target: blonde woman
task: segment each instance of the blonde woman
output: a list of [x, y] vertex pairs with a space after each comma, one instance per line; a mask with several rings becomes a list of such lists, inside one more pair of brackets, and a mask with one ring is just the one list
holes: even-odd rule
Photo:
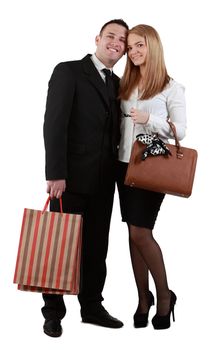
[[131, 259], [139, 297], [138, 307], [134, 315], [134, 327], [146, 327], [148, 323], [149, 308], [154, 304], [154, 297], [149, 288], [149, 271], [154, 280], [157, 297], [157, 310], [152, 322], [154, 329], [165, 329], [170, 327], [170, 317], [172, 312], [174, 321], [174, 308], [177, 298], [174, 292], [169, 289], [165, 267], [161, 250], [153, 235], [153, 230], [157, 216], [164, 198], [164, 194], [134, 188], [124, 185], [124, 179], [130, 157], [132, 146], [138, 134], [158, 135], [166, 144], [173, 136], [167, 121], [168, 115], [176, 127], [177, 135], [180, 140], [185, 136], [186, 121], [184, 87], [169, 76], [166, 69], [161, 41], [157, 32], [152, 26], [140, 24], [129, 30], [127, 41], [127, 60], [124, 74], [121, 80], [120, 87], [121, 111], [121, 135], [118, 161], [118, 186], [122, 218], [122, 220], [128, 224]]

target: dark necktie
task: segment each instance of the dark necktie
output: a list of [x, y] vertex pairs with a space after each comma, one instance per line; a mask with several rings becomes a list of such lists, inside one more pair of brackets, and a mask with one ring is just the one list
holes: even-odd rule
[[118, 129], [118, 124], [117, 126], [118, 120], [117, 99], [117, 92], [115, 87], [113, 78], [112, 73], [109, 69], [103, 69], [102, 71], [104, 72], [105, 76], [105, 82], [107, 89], [109, 99], [110, 111], [110, 118], [107, 119], [109, 132], [110, 132], [110, 135], [108, 135], [107, 144], [108, 144], [110, 148], [112, 153], [116, 156], [117, 149]]
[[105, 76], [105, 82], [107, 87], [109, 99], [112, 100], [116, 98], [116, 93], [113, 79], [112, 74], [112, 72], [108, 69], [105, 68], [101, 70], [104, 72]]

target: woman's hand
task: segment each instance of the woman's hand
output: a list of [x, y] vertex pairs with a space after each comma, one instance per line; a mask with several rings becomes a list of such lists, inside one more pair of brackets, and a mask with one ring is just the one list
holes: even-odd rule
[[149, 118], [149, 113], [141, 111], [132, 107], [130, 111], [130, 114], [132, 119], [135, 124], [138, 123], [142, 124], [146, 124], [148, 122]]

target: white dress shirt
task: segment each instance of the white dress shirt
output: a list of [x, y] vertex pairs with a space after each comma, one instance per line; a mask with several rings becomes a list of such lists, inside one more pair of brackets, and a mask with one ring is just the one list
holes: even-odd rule
[[99, 73], [104, 81], [105, 83], [105, 73], [103, 71], [104, 68], [109, 69], [112, 73], [112, 69], [108, 68], [97, 58], [96, 54], [93, 54], [91, 57], [91, 59]]
[[[180, 140], [184, 138], [186, 129], [186, 111], [184, 91], [185, 90], [183, 86], [174, 80], [170, 80], [166, 87], [162, 92], [147, 100], [140, 100], [138, 96], [138, 88], [136, 88], [129, 99], [129, 100], [121, 100], [121, 136], [118, 159], [123, 162], [129, 162], [132, 147], [137, 135], [141, 133], [153, 135], [157, 133], [159, 137], [166, 143], [168, 143], [168, 139], [174, 139], [173, 134], [167, 121], [168, 116], [175, 125], [178, 139]], [[134, 124], [130, 116], [130, 111], [132, 107], [139, 110], [149, 113], [149, 121], [145, 124]]]

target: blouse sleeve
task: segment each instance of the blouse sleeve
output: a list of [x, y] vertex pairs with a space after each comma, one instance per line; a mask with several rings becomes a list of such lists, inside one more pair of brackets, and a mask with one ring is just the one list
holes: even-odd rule
[[[170, 119], [175, 125], [178, 139], [181, 140], [185, 137], [186, 127], [186, 109], [185, 96], [184, 92], [185, 90], [183, 86], [176, 82], [175, 82], [173, 86], [168, 90], [167, 95], [167, 109], [168, 115], [167, 115]], [[161, 136], [165, 138], [172, 139], [174, 138], [172, 131], [170, 129], [169, 125], [166, 120], [160, 116], [155, 116], [157, 115], [150, 114], [148, 125], [152, 130], [152, 131], [157, 133]]]

